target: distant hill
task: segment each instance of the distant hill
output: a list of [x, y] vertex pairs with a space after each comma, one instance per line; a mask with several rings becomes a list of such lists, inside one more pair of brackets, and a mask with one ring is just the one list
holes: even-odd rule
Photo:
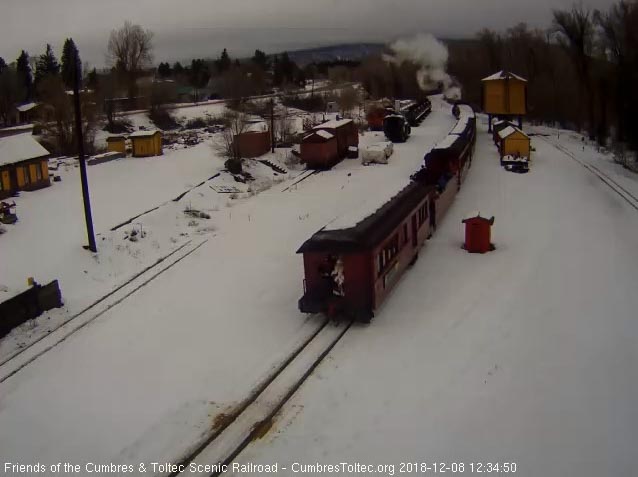
[[305, 65], [314, 62], [319, 62], [341, 60], [359, 60], [368, 56], [376, 54], [380, 52], [384, 49], [385, 45], [381, 43], [356, 43], [352, 44], [343, 44], [312, 48], [292, 51], [288, 51], [290, 58], [298, 64]]

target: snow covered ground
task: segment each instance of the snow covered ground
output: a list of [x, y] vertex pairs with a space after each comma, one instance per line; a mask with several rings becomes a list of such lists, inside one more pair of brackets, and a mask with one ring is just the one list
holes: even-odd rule
[[[271, 430], [237, 457], [239, 462], [292, 464], [351, 462], [397, 465], [402, 462], [516, 462], [519, 475], [632, 475], [637, 471], [632, 452], [638, 439], [638, 383], [631, 377], [638, 361], [635, 285], [638, 281], [638, 256], [634, 253], [638, 214], [592, 174], [544, 140], [534, 136], [531, 172], [521, 176], [503, 170], [482, 118], [476, 156], [464, 186], [438, 231], [370, 325], [353, 327], [280, 414]], [[177, 204], [168, 199], [207, 178], [185, 169], [204, 167], [195, 160], [176, 173], [184, 182], [157, 198], [170, 203], [144, 217], [143, 228], [168, 238], [188, 229], [183, 212], [186, 203], [211, 213], [214, 230], [202, 231], [211, 239], [185, 260], [0, 384], [0, 462], [133, 464], [176, 461], [232, 409], [320, 324], [316, 318], [302, 316], [296, 309], [303, 277], [302, 261], [293, 251], [317, 229], [356, 210], [361, 215], [401, 188], [429, 148], [442, 139], [456, 122], [447, 108], [435, 100], [433, 112], [405, 144], [397, 144], [388, 165], [363, 166], [359, 160], [347, 160], [284, 191], [295, 179], [272, 186], [272, 178], [254, 189], [270, 187], [254, 197], [247, 191], [217, 204], [214, 180], [192, 190]], [[496, 217], [492, 236], [497, 250], [487, 255], [469, 255], [462, 250], [461, 218], [472, 209]], [[362, 144], [384, 139], [372, 133], [362, 138]], [[84, 241], [80, 226], [76, 240], [78, 246]], [[89, 174], [112, 163], [89, 168]], [[101, 229], [115, 225], [105, 218]]]
[[[278, 463], [290, 470], [293, 463], [335, 463], [394, 464], [397, 474], [400, 462], [457, 463], [504, 462], [517, 463], [518, 475], [595, 476], [636, 474], [635, 446], [638, 441], [638, 383], [634, 378], [637, 363], [638, 256], [635, 251], [638, 214], [595, 176], [545, 141], [535, 138], [531, 172], [522, 176], [504, 171], [499, 165], [496, 149], [486, 132], [483, 117], [476, 158], [461, 192], [435, 235], [371, 325], [351, 330], [278, 416], [277, 423], [261, 440], [257, 440], [235, 460], [241, 463]], [[496, 215], [492, 235], [497, 250], [486, 255], [469, 255], [460, 248], [463, 235], [460, 219], [470, 210], [479, 210], [485, 215]]]
[[[303, 317], [295, 307], [302, 290], [302, 264], [295, 251], [311, 234], [373, 191], [399, 189], [420, 163], [424, 153], [449, 132], [455, 121], [447, 108], [435, 111], [414, 133], [409, 143], [397, 146], [388, 166], [364, 166], [357, 160], [346, 160], [330, 171], [316, 175], [282, 193], [292, 180], [212, 214], [216, 230], [212, 239], [185, 260], [20, 371], [0, 384], [0, 457], [4, 462], [37, 458], [40, 462], [145, 462], [177, 459], [203, 435], [210, 433], [216, 419], [240, 403], [260, 381], [321, 323], [316, 319]], [[189, 194], [195, 202], [200, 191]]]
[[[207, 139], [193, 147], [172, 149], [166, 148], [163, 156], [143, 158], [124, 158], [87, 168], [98, 252], [96, 256], [81, 248], [87, 243], [78, 166], [74, 160], [54, 160], [58, 165], [54, 173], [62, 178], [62, 182], [52, 182], [51, 187], [32, 192], [23, 192], [16, 200], [19, 223], [7, 227], [0, 241], [0, 286], [0, 299], [5, 299], [24, 290], [29, 276], [44, 284], [54, 279], [59, 280], [65, 306], [51, 311], [23, 325], [0, 341], [0, 360], [54, 329], [61, 323], [141, 270], [193, 238], [215, 234], [216, 218], [243, 196], [249, 196], [290, 176], [276, 174], [272, 169], [254, 161], [248, 161], [247, 169], [256, 179], [255, 183], [239, 184], [227, 173], [218, 174], [223, 168], [223, 160], [213, 151], [212, 138], [209, 134]], [[185, 214], [185, 208], [192, 208], [210, 215], [210, 219], [197, 219]], [[219, 193], [210, 188], [224, 185], [237, 189], [237, 194]], [[263, 157], [280, 163], [286, 151], [278, 151]], [[144, 237], [135, 242], [127, 240], [133, 230], [144, 233]], [[138, 215], [157, 208], [114, 231], [114, 227]], [[172, 200], [190, 190], [179, 202]]]

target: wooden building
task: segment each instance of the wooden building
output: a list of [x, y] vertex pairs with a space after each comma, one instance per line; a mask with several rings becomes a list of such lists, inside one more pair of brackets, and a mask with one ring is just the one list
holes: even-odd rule
[[140, 131], [130, 134], [130, 138], [132, 143], [132, 153], [133, 157], [142, 157], [162, 155], [162, 137], [160, 132], [156, 130], [149, 131]]
[[356, 126], [352, 119], [342, 119], [340, 120], [328, 121], [313, 128], [314, 131], [323, 130], [330, 133], [336, 137], [339, 159], [342, 159], [346, 157], [350, 146], [358, 146], [358, 131]]
[[471, 253], [485, 253], [495, 249], [491, 243], [491, 228], [494, 222], [494, 217], [488, 218], [480, 216], [480, 212], [471, 212], [462, 222], [465, 226], [465, 237], [464, 248]]
[[269, 152], [271, 148], [271, 133], [266, 122], [262, 119], [257, 117], [253, 119], [248, 119], [248, 123], [244, 131], [239, 134], [234, 136], [234, 141], [240, 157], [245, 158], [253, 158], [261, 156]]
[[522, 127], [522, 118], [527, 112], [527, 80], [510, 72], [500, 71], [492, 75], [482, 79], [483, 88], [482, 93], [483, 110], [488, 116], [488, 131], [491, 132], [492, 124], [493, 117], [510, 118], [517, 118], [519, 127]]
[[126, 149], [125, 142], [126, 138], [122, 135], [113, 135], [106, 138], [107, 145], [107, 152], [113, 152], [126, 153]]
[[36, 190], [50, 185], [48, 166], [48, 160], [50, 153], [34, 139], [32, 135], [28, 133], [0, 138], [0, 198], [6, 198], [21, 190]]
[[330, 132], [323, 130], [316, 130], [303, 137], [300, 148], [301, 160], [309, 169], [326, 169], [331, 167], [340, 161], [338, 150], [336, 137]]
[[505, 128], [500, 130], [498, 134], [499, 138], [499, 142], [498, 146], [501, 159], [505, 156], [524, 157], [530, 159], [531, 148], [530, 137], [518, 128], [511, 126]]

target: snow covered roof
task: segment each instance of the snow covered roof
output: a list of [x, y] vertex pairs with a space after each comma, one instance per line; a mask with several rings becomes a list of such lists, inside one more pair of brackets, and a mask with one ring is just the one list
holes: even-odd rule
[[45, 148], [36, 141], [30, 133], [26, 133], [0, 138], [0, 166], [18, 163], [23, 161], [46, 156], [50, 154]]
[[259, 121], [249, 122], [248, 122], [244, 131], [245, 132], [263, 132], [268, 130], [268, 126], [265, 121], [264, 121], [260, 119]]
[[326, 122], [314, 127], [313, 129], [315, 130], [325, 128], [332, 129], [340, 127], [352, 122], [352, 120], [350, 119], [343, 119], [339, 120], [334, 120]]
[[528, 82], [525, 79], [515, 74], [501, 70], [501, 71], [498, 72], [487, 77], [482, 79], [482, 81], [488, 81], [506, 79], [516, 79], [524, 82]]
[[298, 249], [297, 253], [301, 253], [314, 251], [349, 252], [356, 251], [378, 245], [391, 231], [395, 229], [412, 209], [433, 191], [434, 187], [428, 187], [412, 182], [406, 186], [376, 210], [363, 214], [363, 210], [349, 212], [346, 217], [342, 217], [317, 232]]
[[30, 102], [28, 103], [27, 103], [17, 106], [16, 109], [21, 112], [25, 112], [30, 110], [38, 106], [40, 104], [35, 102]]
[[469, 220], [479, 218], [489, 222], [492, 224], [494, 223], [494, 215], [490, 218], [485, 217], [481, 216], [480, 211], [473, 211], [466, 215], [462, 221], [462, 223], [464, 223]]
[[451, 147], [459, 138], [457, 135], [452, 135], [452, 134], [447, 136], [441, 141], [436, 145], [434, 149], [446, 149]]
[[529, 137], [523, 131], [515, 127], [510, 125], [503, 129], [498, 132], [498, 136], [502, 139], [503, 139], [515, 133], [516, 132], [522, 133], [525, 137]]
[[149, 130], [147, 131], [137, 131], [133, 133], [132, 133], [128, 136], [132, 138], [137, 137], [150, 137], [156, 134], [160, 134], [158, 130]]
[[327, 131], [323, 130], [317, 130], [308, 134], [303, 137], [303, 141], [313, 136], [318, 136], [326, 140], [328, 140], [334, 138], [335, 136], [331, 133]]

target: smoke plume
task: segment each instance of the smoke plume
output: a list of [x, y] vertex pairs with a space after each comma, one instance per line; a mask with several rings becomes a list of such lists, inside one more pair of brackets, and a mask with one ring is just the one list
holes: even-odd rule
[[448, 58], [448, 51], [445, 45], [430, 34], [419, 34], [414, 37], [396, 40], [390, 47], [392, 54], [383, 55], [385, 60], [399, 65], [405, 62], [411, 62], [419, 68], [417, 72], [417, 83], [422, 90], [429, 91], [436, 89], [441, 85], [446, 96], [460, 96], [460, 90], [453, 78], [445, 72]]

